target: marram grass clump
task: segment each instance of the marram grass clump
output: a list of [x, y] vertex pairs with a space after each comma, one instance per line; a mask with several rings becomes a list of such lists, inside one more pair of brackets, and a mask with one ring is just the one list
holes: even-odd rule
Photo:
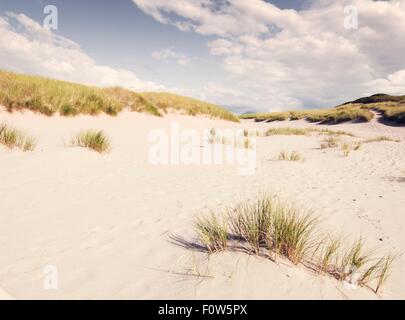
[[196, 224], [196, 230], [199, 240], [207, 249], [210, 254], [225, 250], [242, 251], [275, 261], [282, 257], [289, 260], [294, 265], [301, 265], [319, 275], [326, 275], [341, 281], [349, 282], [360, 287], [367, 287], [378, 293], [388, 278], [395, 256], [390, 254], [380, 257], [376, 256], [374, 252], [366, 249], [364, 238], [359, 238], [349, 245], [345, 244], [344, 237], [336, 238], [320, 230], [320, 218], [309, 211], [299, 210], [273, 196], [263, 196], [256, 200], [242, 202], [227, 210], [221, 215], [210, 214], [210, 216], [199, 218]]
[[77, 134], [72, 138], [71, 145], [76, 146], [87, 148], [95, 151], [101, 153], [107, 153], [111, 150], [111, 146], [109, 140], [102, 131], [86, 130], [88, 131], [82, 131]]
[[33, 151], [36, 146], [36, 142], [34, 138], [27, 135], [20, 131], [5, 124], [0, 124], [0, 143], [10, 149], [18, 148], [25, 152], [26, 151]]

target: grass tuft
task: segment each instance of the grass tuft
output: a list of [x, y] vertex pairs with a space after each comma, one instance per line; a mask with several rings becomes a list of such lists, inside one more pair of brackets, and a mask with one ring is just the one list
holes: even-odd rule
[[227, 245], [228, 235], [227, 228], [223, 221], [219, 218], [212, 214], [207, 217], [200, 217], [196, 224], [196, 228], [198, 236], [200, 240], [207, 248], [210, 253], [221, 251], [226, 249]]
[[279, 256], [284, 257], [296, 265], [301, 264], [319, 274], [331, 276], [340, 281], [349, 281], [355, 285], [371, 287], [372, 284], [376, 285], [373, 290], [376, 294], [385, 283], [389, 275], [395, 257], [390, 254], [376, 260], [373, 254], [365, 249], [364, 241], [361, 237], [349, 246], [345, 246], [340, 238], [334, 238], [329, 235], [321, 237], [319, 235], [319, 219], [310, 213], [298, 210], [272, 196], [265, 196], [253, 201], [246, 201], [236, 205], [219, 218], [213, 214], [205, 218], [199, 218], [196, 225], [196, 230], [200, 240], [208, 249], [211, 253], [227, 249], [238, 250], [248, 245], [247, 252], [275, 260]]
[[15, 147], [20, 149], [25, 152], [26, 151], [33, 151], [36, 146], [36, 142], [34, 138], [26, 135], [20, 131], [5, 124], [0, 124], [0, 143], [10, 149], [16, 148]]
[[234, 238], [243, 240], [250, 245], [250, 250], [258, 255], [261, 245], [265, 245], [267, 237], [267, 233], [271, 224], [271, 214], [274, 204], [274, 200], [271, 198], [263, 198], [253, 203], [245, 202], [241, 203], [227, 213], [227, 219]]
[[300, 153], [296, 151], [292, 151], [291, 153], [284, 151], [280, 152], [280, 153], [278, 157], [278, 160], [283, 161], [291, 161], [295, 162], [299, 161], [303, 161], [304, 159]]
[[101, 153], [105, 153], [110, 152], [111, 148], [109, 140], [102, 131], [86, 130], [88, 131], [82, 131], [72, 138], [71, 145], [74, 146], [84, 147], [95, 151]]
[[335, 148], [338, 147], [339, 144], [339, 140], [337, 138], [333, 137], [329, 137], [325, 139], [324, 139], [322, 143], [321, 144], [321, 149], [331, 148]]
[[309, 253], [313, 247], [315, 238], [314, 229], [315, 228], [317, 219], [308, 214], [300, 214], [294, 209], [289, 207], [284, 204], [280, 203], [275, 211], [272, 215], [271, 224], [268, 235], [268, 248], [275, 251], [276, 253], [284, 256], [290, 260], [294, 264], [300, 263]]

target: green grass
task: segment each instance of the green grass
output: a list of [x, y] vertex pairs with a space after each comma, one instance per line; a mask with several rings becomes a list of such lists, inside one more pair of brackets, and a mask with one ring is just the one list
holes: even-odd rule
[[34, 138], [27, 135], [20, 131], [5, 124], [0, 124], [0, 143], [10, 149], [18, 148], [25, 152], [26, 151], [33, 151], [36, 146], [36, 142]]
[[267, 234], [271, 224], [271, 212], [273, 211], [274, 201], [270, 198], [262, 198], [255, 202], [251, 203], [247, 202], [242, 202], [227, 212], [227, 219], [234, 238], [241, 240], [249, 244], [251, 252], [258, 254], [261, 246], [265, 246], [267, 239]]
[[36, 76], [18, 74], [4, 71], [0, 71], [0, 104], [6, 107], [9, 112], [26, 109], [50, 116], [56, 113], [66, 116], [75, 116], [79, 114], [86, 114], [95, 115], [105, 113], [114, 116], [126, 108], [138, 112], [144, 112], [160, 117], [170, 109], [175, 109], [182, 113], [194, 115], [200, 114], [232, 121], [239, 121], [235, 115], [225, 109], [215, 105], [194, 99], [167, 93], [146, 93], [142, 94], [117, 87], [104, 88], [88, 86]]
[[319, 218], [311, 213], [293, 207], [273, 196], [264, 196], [252, 201], [242, 202], [229, 209], [225, 214], [218, 215], [212, 214], [206, 218], [199, 218], [196, 230], [203, 245], [207, 247], [210, 252], [222, 251], [226, 249], [233, 250], [239, 250], [246, 248], [245, 252], [276, 261], [278, 257], [283, 257], [291, 261], [295, 265], [300, 264], [318, 274], [327, 275], [341, 281], [355, 281], [356, 285], [370, 287], [376, 294], [387, 280], [395, 258], [391, 253], [380, 258], [376, 257], [374, 253], [365, 249], [365, 242], [362, 237], [347, 246], [341, 238], [334, 238], [330, 235], [320, 236], [325, 233], [320, 230]]
[[316, 237], [315, 228], [317, 224], [317, 219], [307, 213], [300, 213], [295, 209], [281, 203], [272, 214], [271, 225], [267, 239], [268, 239], [268, 249], [275, 252], [277, 254], [284, 256], [294, 264], [298, 264], [303, 261], [304, 258], [309, 255], [315, 244]]
[[212, 253], [224, 250], [227, 246], [228, 235], [227, 228], [221, 219], [217, 217], [212, 213], [209, 217], [200, 217], [196, 223], [196, 228], [198, 236], [200, 240], [207, 248], [210, 253]]
[[326, 274], [334, 271], [334, 267], [336, 263], [335, 257], [338, 251], [342, 244], [342, 239], [332, 238], [331, 236], [327, 236], [319, 242], [317, 247], [315, 253], [319, 252], [318, 268], [317, 272], [321, 274]]
[[71, 143], [72, 146], [77, 146], [87, 148], [95, 151], [101, 153], [106, 153], [110, 151], [111, 147], [109, 140], [102, 131], [97, 131], [89, 130], [87, 131], [82, 131], [73, 137]]

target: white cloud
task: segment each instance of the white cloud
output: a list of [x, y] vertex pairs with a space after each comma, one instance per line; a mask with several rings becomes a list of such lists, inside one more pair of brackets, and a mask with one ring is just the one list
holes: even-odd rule
[[[304, 107], [332, 106], [370, 93], [381, 92], [404, 94], [405, 46], [405, 0], [380, 1], [364, 0], [313, 0], [308, 8], [302, 11], [284, 10], [261, 0], [232, 0], [224, 1], [202, 0], [132, 0], [139, 8], [162, 23], [173, 25], [184, 31], [190, 31], [215, 37], [206, 44], [211, 54], [222, 58], [222, 65], [227, 75], [227, 82], [209, 83], [203, 90], [204, 96], [211, 100], [227, 104], [260, 109], [284, 109]], [[344, 8], [348, 5], [354, 5], [358, 11], [358, 30], [347, 30], [344, 26], [345, 15]], [[238, 92], [233, 95], [229, 92]]]
[[388, 75], [386, 78], [381, 78], [373, 80], [369, 84], [369, 92], [382, 92], [393, 95], [405, 95], [405, 69], [403, 69]]
[[169, 47], [171, 48], [165, 48], [158, 51], [153, 51], [152, 56], [155, 60], [166, 61], [174, 60], [176, 63], [184, 66], [190, 64], [191, 60], [191, 59], [184, 54], [176, 52], [173, 48]]
[[23, 14], [7, 13], [7, 16], [0, 17], [0, 68], [18, 72], [38, 74], [50, 77], [76, 82], [93, 85], [106, 86], [120, 86], [135, 90], [161, 90], [165, 88], [152, 82], [140, 80], [135, 74], [127, 70], [119, 69], [115, 69], [107, 66], [97, 65], [93, 59], [83, 52], [78, 44], [70, 40], [45, 29], [38, 23]]

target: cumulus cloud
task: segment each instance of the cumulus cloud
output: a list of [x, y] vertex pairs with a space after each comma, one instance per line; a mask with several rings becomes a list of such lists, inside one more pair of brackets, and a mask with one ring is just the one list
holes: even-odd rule
[[[175, 26], [180, 30], [215, 37], [207, 43], [209, 53], [222, 59], [222, 66], [227, 75], [227, 82], [211, 83], [202, 90], [208, 99], [232, 105], [239, 101], [238, 105], [264, 110], [276, 110], [294, 108], [332, 106], [360, 96], [377, 92], [398, 93], [404, 94], [405, 46], [403, 39], [405, 32], [405, 0], [380, 1], [364, 0], [313, 0], [305, 10], [298, 11], [281, 9], [270, 3], [260, 0], [230, 0], [224, 1], [202, 0], [132, 0], [138, 7], [161, 23]], [[358, 13], [358, 28], [354, 30], [347, 30], [344, 23], [347, 17], [344, 8], [349, 5], [354, 6]], [[238, 94], [232, 95], [232, 90]]]
[[185, 65], [189, 65], [191, 61], [191, 59], [184, 54], [176, 52], [173, 48], [169, 47], [170, 48], [165, 48], [158, 51], [154, 51], [151, 56], [156, 60], [165, 61], [169, 61], [174, 60], [177, 64], [185, 66]]
[[83, 52], [78, 44], [68, 39], [43, 28], [40, 24], [23, 14], [8, 13], [4, 16], [0, 17], [0, 68], [18, 72], [37, 74], [60, 79], [92, 85], [107, 86], [120, 86], [139, 91], [148, 90], [162, 90], [163, 87], [152, 82], [140, 80], [135, 74], [127, 70], [119, 69], [115, 69], [108, 66], [98, 65], [93, 59]]
[[393, 95], [404, 95], [405, 91], [405, 69], [403, 69], [388, 75], [386, 78], [381, 78], [373, 80], [369, 84], [369, 92], [382, 92]]

